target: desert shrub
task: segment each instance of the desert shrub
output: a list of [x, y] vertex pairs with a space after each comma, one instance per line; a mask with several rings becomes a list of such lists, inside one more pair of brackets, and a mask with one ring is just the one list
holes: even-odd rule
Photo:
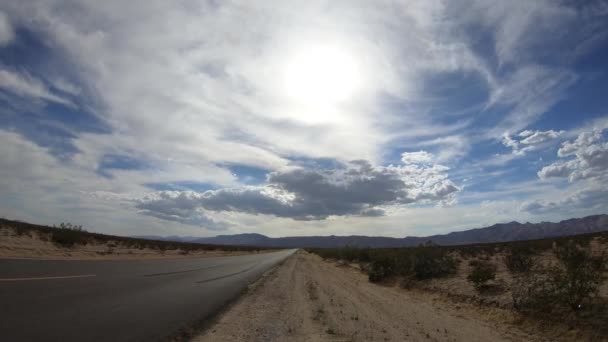
[[556, 258], [560, 261], [560, 266], [553, 269], [554, 279], [555, 285], [558, 289], [559, 301], [574, 310], [577, 310], [585, 299], [597, 294], [599, 287], [604, 279], [603, 276], [606, 264], [606, 260], [605, 255], [593, 256], [589, 248], [583, 248], [571, 241], [570, 242], [560, 245], [554, 250]]
[[82, 227], [82, 225], [74, 225], [68, 222], [66, 223], [62, 222], [57, 228], [61, 229], [65, 229], [77, 231], [84, 231]]
[[68, 223], [66, 224], [62, 223], [58, 228], [54, 228], [51, 234], [51, 241], [58, 245], [62, 247], [70, 248], [77, 244], [86, 244], [88, 241], [87, 232], [82, 230], [82, 226], [75, 226]]
[[455, 260], [448, 254], [446, 250], [435, 246], [431, 246], [427, 247], [420, 247], [414, 250], [412, 257], [413, 271], [416, 279], [421, 280], [443, 277], [455, 273], [457, 265]]
[[516, 273], [529, 272], [532, 268], [534, 264], [534, 257], [535, 253], [531, 248], [523, 246], [514, 246], [509, 249], [506, 255], [504, 260], [506, 265], [508, 269], [511, 273]]
[[604, 279], [603, 274], [606, 267], [606, 260], [605, 255], [593, 256], [589, 248], [582, 247], [573, 241], [567, 241], [555, 245], [554, 253], [559, 263], [553, 266], [543, 268], [537, 267], [535, 271], [516, 277], [512, 287], [513, 302], [515, 309], [524, 312], [547, 312], [558, 307], [566, 307], [575, 311], [581, 308], [583, 302], [596, 294]]
[[370, 267], [368, 271], [368, 275], [369, 281], [374, 282], [378, 282], [383, 280], [388, 277], [395, 275], [395, 260], [392, 256], [387, 253], [383, 253], [375, 256], [372, 261]]
[[524, 313], [548, 313], [554, 308], [557, 303], [558, 291], [554, 281], [545, 273], [540, 272], [536, 273], [527, 273], [524, 275], [516, 276], [511, 286], [511, 290], [514, 310]]
[[395, 274], [403, 277], [412, 278], [415, 276], [414, 265], [415, 265], [415, 261], [412, 250], [406, 249], [402, 249], [398, 251], [395, 257], [395, 264], [394, 268]]
[[478, 291], [482, 289], [486, 286], [488, 281], [495, 279], [496, 275], [496, 266], [490, 262], [484, 261], [477, 261], [472, 263], [472, 267], [471, 271], [467, 277], [468, 281], [472, 282]]

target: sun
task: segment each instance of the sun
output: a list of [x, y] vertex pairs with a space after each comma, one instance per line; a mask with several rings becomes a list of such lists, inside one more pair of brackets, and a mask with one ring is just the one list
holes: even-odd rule
[[338, 105], [352, 98], [359, 84], [358, 69], [356, 61], [353, 55], [333, 45], [318, 45], [300, 49], [289, 58], [284, 71], [284, 89], [287, 96], [290, 100], [309, 106], [322, 107]]

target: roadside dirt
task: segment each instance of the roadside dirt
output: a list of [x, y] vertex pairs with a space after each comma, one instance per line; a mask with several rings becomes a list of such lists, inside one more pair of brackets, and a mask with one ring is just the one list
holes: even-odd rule
[[252, 252], [242, 251], [218, 251], [198, 250], [186, 252], [178, 249], [174, 250], [167, 250], [163, 252], [157, 249], [145, 248], [133, 248], [125, 247], [113, 242], [82, 245], [77, 245], [70, 248], [66, 248], [60, 247], [34, 231], [28, 234], [18, 235], [10, 228], [0, 228], [0, 258], [60, 260], [113, 260], [136, 259], [159, 259], [193, 257], [203, 257], [230, 256], [257, 253], [264, 253], [265, 251]]
[[255, 288], [219, 317], [216, 324], [194, 339], [199, 342], [208, 341], [515, 341], [543, 341], [540, 337], [530, 335], [507, 323], [500, 323], [491, 317], [484, 318], [483, 314], [466, 305], [449, 305], [420, 293], [371, 284], [362, 273], [352, 267], [337, 267], [334, 263], [324, 262], [318, 256], [299, 251], [258, 284]]

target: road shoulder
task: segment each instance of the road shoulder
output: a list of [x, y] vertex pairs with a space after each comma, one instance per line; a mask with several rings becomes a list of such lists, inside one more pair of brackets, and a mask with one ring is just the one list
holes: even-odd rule
[[390, 341], [416, 340], [465, 341], [541, 340], [542, 338], [531, 336], [508, 324], [500, 324], [491, 320], [482, 320], [465, 310], [430, 300], [413, 292], [372, 284], [358, 271], [349, 267], [337, 267], [333, 264], [321, 261], [317, 256], [300, 251], [287, 260], [246, 295], [218, 318], [216, 323], [193, 341]]

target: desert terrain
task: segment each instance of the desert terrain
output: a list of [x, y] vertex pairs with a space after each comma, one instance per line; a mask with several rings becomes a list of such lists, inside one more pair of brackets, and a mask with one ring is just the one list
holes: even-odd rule
[[380, 286], [370, 283], [365, 275], [355, 268], [322, 261], [320, 257], [300, 250], [252, 288], [250, 293], [243, 298], [219, 317], [217, 323], [193, 341], [405, 341], [491, 341], [514, 340], [544, 340], [539, 336], [532, 335], [509, 323], [500, 323], [491, 315], [485, 314], [472, 305], [448, 305], [440, 297], [403, 290], [393, 286]]
[[269, 249], [242, 247], [218, 246], [138, 239], [91, 233], [73, 228], [63, 228], [41, 226], [4, 220], [0, 224], [0, 258], [11, 259], [82, 260], [158, 259], [193, 257], [206, 257], [238, 255], [267, 252]]
[[[504, 266], [498, 269], [497, 276], [489, 290], [479, 293], [466, 278], [471, 267], [469, 262], [460, 262], [457, 273], [450, 277], [429, 280], [405, 287], [402, 279], [395, 278], [376, 284], [371, 282], [358, 264], [331, 259], [324, 260], [317, 255], [301, 250], [250, 288], [249, 292], [217, 318], [216, 322], [203, 332], [195, 341], [557, 341], [608, 341], [605, 329], [596, 329], [584, 318], [543, 318], [524, 316], [512, 309], [511, 294], [506, 285], [513, 280]], [[604, 282], [596, 299], [604, 300], [608, 288]], [[497, 265], [501, 256], [495, 255]]]

